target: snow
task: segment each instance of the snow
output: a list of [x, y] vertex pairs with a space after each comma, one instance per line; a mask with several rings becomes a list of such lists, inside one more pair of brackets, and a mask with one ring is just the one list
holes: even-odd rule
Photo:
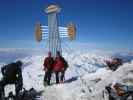
[[[76, 81], [68, 84], [68, 83], [61, 85], [63, 84], [56, 85], [49, 87], [46, 88], [44, 94], [43, 98], [45, 98], [47, 100], [52, 100], [53, 96], [55, 100], [103, 100], [106, 98], [103, 98], [103, 93], [105, 90], [105, 86], [109, 85], [110, 83], [114, 84], [118, 82], [123, 84], [130, 85], [128, 84], [133, 85], [133, 83], [127, 82], [129, 83], [126, 83], [122, 80], [129, 78], [131, 78], [133, 81], [133, 61], [131, 64], [127, 63], [120, 67], [117, 71], [113, 72], [105, 68], [101, 68], [99, 69], [94, 73], [87, 74], [83, 76]], [[132, 75], [129, 75], [130, 74]]]
[[10, 85], [6, 85], [4, 89], [6, 89], [3, 91], [7, 91], [5, 93], [5, 97], [8, 97], [8, 95], [10, 92], [11, 91], [12, 91], [14, 96], [16, 94], [15, 91], [15, 85], [13, 84]]
[[[6, 50], [1, 50], [0, 48], [0, 67], [4, 64], [10, 63], [11, 61], [22, 60], [24, 64], [23, 65], [23, 77], [24, 87], [27, 89], [34, 88], [38, 91], [39, 91], [43, 90], [44, 92], [41, 98], [41, 100], [53, 100], [54, 97], [54, 100], [109, 100], [107, 99], [107, 95], [105, 92], [105, 86], [106, 86], [111, 83], [114, 84], [118, 82], [128, 85], [133, 85], [133, 60], [129, 63], [127, 62], [114, 72], [113, 72], [106, 67], [105, 60], [110, 60], [112, 55], [113, 54], [105, 52], [107, 53], [101, 51], [93, 52], [84, 52], [80, 51], [72, 52], [67, 53], [67, 52], [63, 53], [64, 58], [68, 61], [69, 65], [69, 67], [66, 72], [65, 76], [65, 80], [66, 80], [64, 84], [57, 84], [59, 85], [54, 84], [51, 86], [44, 87], [43, 84], [44, 71], [43, 70], [43, 61], [46, 55], [46, 53], [40, 50], [27, 50], [23, 49], [19, 50], [14, 49], [10, 51], [10, 49]], [[52, 83], [56, 82], [55, 81], [53, 73], [52, 78]], [[2, 79], [2, 76], [0, 72], [0, 76]], [[105, 95], [104, 97], [102, 96]]]
[[23, 70], [23, 76], [27, 76], [25, 77], [23, 77], [24, 85], [25, 88], [28, 89], [32, 88], [32, 87], [38, 90], [42, 89], [43, 87], [43, 80], [42, 82], [44, 74], [43, 68], [42, 64], [43, 66], [43, 57], [39, 56], [37, 56], [33, 57], [29, 58], [31, 59], [27, 58], [23, 60], [27, 62], [28, 59], [29, 61], [28, 60], [29, 64], [26, 66], [25, 67]]

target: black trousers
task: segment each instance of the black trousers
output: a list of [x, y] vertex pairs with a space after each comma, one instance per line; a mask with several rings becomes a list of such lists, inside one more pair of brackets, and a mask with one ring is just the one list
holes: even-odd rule
[[56, 84], [60, 83], [59, 82], [59, 72], [55, 72], [56, 80]]
[[49, 85], [50, 85], [51, 75], [52, 75], [52, 71], [53, 70], [49, 69], [45, 72], [44, 81], [45, 82]]
[[[63, 83], [64, 79], [65, 71], [63, 71], [59, 72], [55, 72], [56, 80], [56, 82], [57, 84], [62, 81]], [[60, 77], [59, 75], [61, 73]]]
[[64, 81], [65, 71], [61, 71], [61, 81], [63, 82]]

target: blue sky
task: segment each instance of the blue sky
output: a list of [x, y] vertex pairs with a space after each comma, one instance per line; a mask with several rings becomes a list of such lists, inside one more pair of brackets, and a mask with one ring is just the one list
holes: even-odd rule
[[40, 21], [43, 25], [47, 25], [47, 16], [44, 11], [44, 7], [45, 8], [50, 4], [59, 4], [62, 9], [60, 13], [59, 14], [59, 21], [60, 25], [65, 26], [71, 21], [75, 23], [77, 28], [77, 37], [73, 44], [87, 46], [91, 48], [95, 48], [114, 49], [126, 49], [133, 50], [133, 45], [132, 47], [133, 39], [133, 0], [0, 0], [0, 48], [41, 48], [41, 46], [45, 46], [45, 41], [41, 43], [36, 43], [34, 35], [35, 27], [35, 22]]

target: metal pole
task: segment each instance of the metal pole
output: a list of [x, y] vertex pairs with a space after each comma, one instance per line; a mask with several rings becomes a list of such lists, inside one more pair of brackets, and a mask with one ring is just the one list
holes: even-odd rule
[[61, 52], [61, 45], [60, 41], [61, 43], [60, 38], [59, 31], [58, 27], [59, 29], [58, 24], [57, 14], [60, 10], [60, 8], [59, 7], [55, 5], [53, 5], [49, 6], [46, 10], [46, 13], [48, 13], [48, 29], [49, 27], [48, 31], [49, 29], [48, 35], [49, 33], [49, 50], [51, 51], [52, 57], [56, 58], [54, 57], [56, 57], [56, 52], [59, 51]]

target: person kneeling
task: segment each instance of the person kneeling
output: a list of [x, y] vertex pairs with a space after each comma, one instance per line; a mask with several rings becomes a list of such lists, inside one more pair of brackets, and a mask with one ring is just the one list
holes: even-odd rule
[[1, 81], [0, 82], [0, 89], [1, 93], [0, 98], [3, 92], [3, 96], [4, 94], [4, 87], [8, 84], [15, 84], [15, 91], [17, 96], [20, 91], [21, 90], [22, 90], [23, 85], [22, 70], [21, 71], [22, 62], [21, 61], [17, 61], [17, 62], [6, 65], [1, 68], [1, 70], [3, 77]]

